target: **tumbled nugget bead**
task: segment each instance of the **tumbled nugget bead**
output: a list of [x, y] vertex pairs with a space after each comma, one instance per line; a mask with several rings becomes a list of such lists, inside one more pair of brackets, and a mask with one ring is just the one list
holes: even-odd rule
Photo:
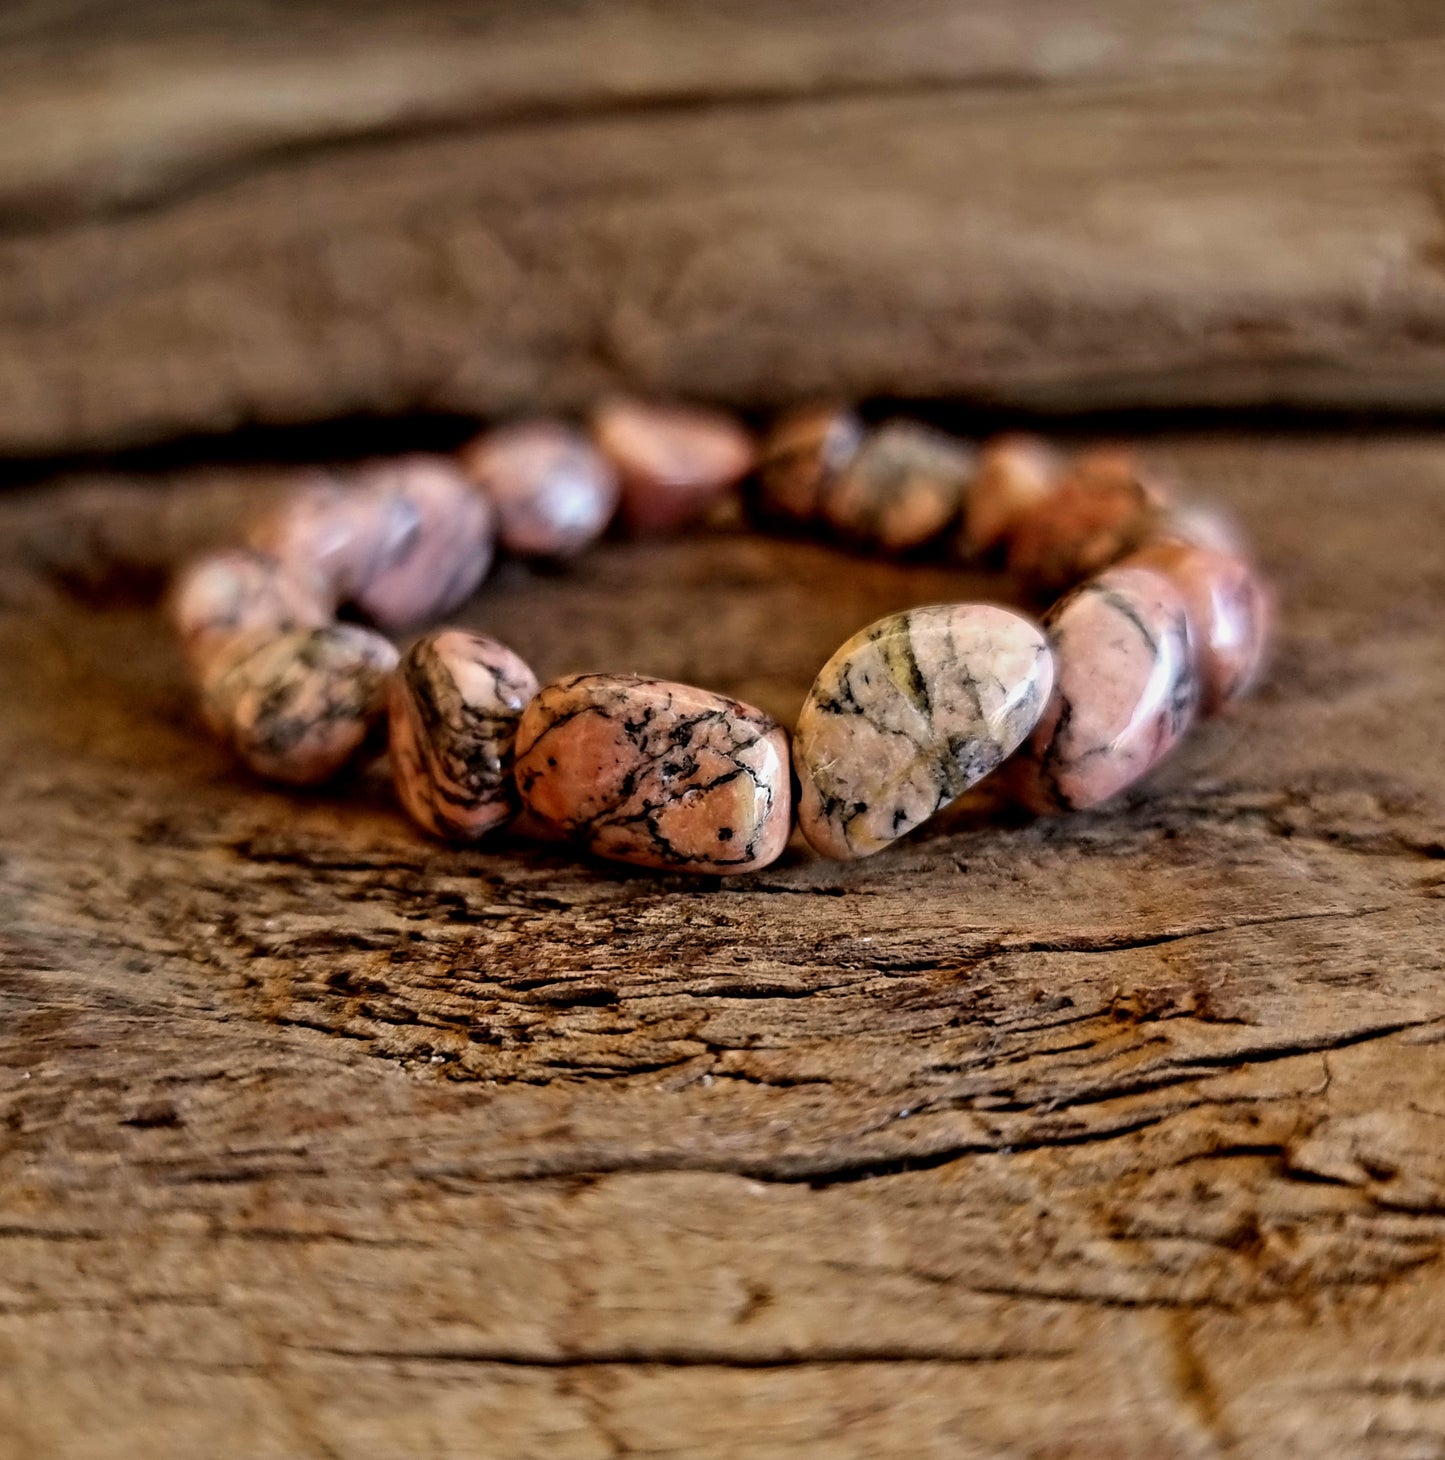
[[322, 628], [294, 631], [245, 643], [214, 665], [202, 684], [205, 717], [248, 766], [264, 777], [293, 784], [316, 784], [331, 778], [371, 746], [385, 712], [389, 676], [397, 662], [397, 649], [383, 636], [356, 624], [335, 624]]
[[584, 674], [565, 677], [545, 686], [524, 710], [516, 739], [515, 779], [525, 808], [597, 855], [649, 867], [697, 873], [742, 873], [766, 866], [782, 853], [790, 832], [791, 790], [786, 731], [757, 708], [691, 686], [633, 675]]
[[401, 628], [444, 614], [469, 598], [487, 574], [493, 558], [496, 526], [495, 509], [451, 460], [438, 457], [412, 456], [375, 464], [366, 470], [359, 485], [362, 493], [384, 505], [399, 500], [411, 514], [412, 526], [357, 586], [353, 598], [358, 609], [383, 626]]
[[443, 457], [410, 456], [367, 463], [346, 476], [316, 477], [286, 497], [252, 527], [249, 540], [299, 572], [304, 567], [322, 573], [336, 598], [353, 604], [368, 617], [387, 627], [404, 627], [448, 611], [473, 593], [491, 565], [495, 534], [495, 510], [455, 463]]
[[1022, 517], [1050, 497], [1064, 469], [1060, 452], [1038, 437], [1008, 434], [985, 443], [980, 450], [976, 468], [965, 492], [962, 527], [958, 543], [960, 556], [967, 560], [986, 555], [1004, 542]]
[[1268, 634], [1269, 606], [1264, 587], [1250, 565], [1239, 557], [1180, 540], [1160, 540], [1127, 557], [1119, 566], [1153, 568], [1168, 577], [1183, 597], [1189, 621], [1200, 691], [1200, 713], [1211, 715], [1247, 691], [1261, 666]]
[[1152, 511], [1141, 535], [1140, 549], [1158, 542], [1173, 542], [1189, 544], [1241, 559], [1248, 559], [1248, 546], [1243, 530], [1231, 513], [1215, 504], [1184, 500], [1166, 503]]
[[319, 627], [329, 622], [336, 606], [317, 585], [295, 574], [270, 555], [246, 548], [229, 548], [208, 553], [187, 565], [177, 576], [169, 600], [170, 615], [188, 660], [198, 669], [224, 651], [239, 638], [266, 632], [276, 634], [298, 628]]
[[641, 534], [667, 533], [701, 520], [752, 469], [755, 462], [755, 444], [740, 423], [720, 412], [695, 407], [614, 400], [600, 406], [592, 417], [595, 444], [616, 469], [621, 479], [623, 517], [631, 531]]
[[510, 819], [517, 809], [512, 767], [514, 741], [521, 711], [539, 687], [531, 668], [507, 646], [487, 636], [459, 630], [446, 630], [420, 639], [405, 653], [390, 685], [389, 744], [394, 782], [403, 807], [423, 828], [441, 837], [457, 840], [477, 839]]
[[1100, 448], [1080, 455], [1052, 491], [1016, 519], [1009, 531], [1008, 567], [1039, 592], [1058, 592], [1107, 567], [1144, 540], [1154, 515], [1165, 501], [1164, 489], [1146, 476], [1130, 452]]
[[819, 514], [823, 500], [842, 470], [851, 462], [863, 440], [863, 427], [852, 411], [827, 405], [800, 408], [779, 418], [760, 446], [757, 473], [756, 507], [763, 520], [801, 524], [810, 522]]
[[888, 552], [902, 552], [919, 547], [937, 537], [958, 514], [975, 461], [973, 448], [943, 433], [915, 422], [899, 421], [886, 423], [867, 434], [857, 452], [824, 493], [821, 514], [843, 539]]
[[361, 585], [369, 581], [415, 531], [415, 512], [399, 495], [381, 496], [363, 490], [359, 476], [318, 471], [307, 474], [247, 526], [246, 539], [252, 546], [277, 558], [292, 572], [314, 574], [336, 601], [353, 601]]
[[794, 760], [800, 786], [798, 825], [814, 849], [833, 858], [856, 858], [876, 852], [934, 815], [1002, 762], [1033, 729], [1049, 697], [1054, 675], [1050, 654], [1042, 631], [1023, 617], [992, 605], [923, 606], [884, 618], [849, 639], [824, 666], [804, 703], [794, 741]]
[[497, 509], [499, 540], [510, 553], [531, 557], [570, 557], [601, 537], [618, 506], [620, 487], [616, 472], [583, 433], [551, 421], [527, 421], [501, 427], [482, 435], [461, 451], [461, 467]]
[[1169, 579], [1154, 569], [1118, 566], [1083, 584], [1055, 606], [1045, 621], [1056, 669], [1054, 690], [1046, 711], [1008, 773], [1012, 791], [1026, 805], [1038, 812], [1083, 809], [1101, 803], [1144, 776], [1172, 750], [1192, 721], [1199, 697], [1185, 599]]

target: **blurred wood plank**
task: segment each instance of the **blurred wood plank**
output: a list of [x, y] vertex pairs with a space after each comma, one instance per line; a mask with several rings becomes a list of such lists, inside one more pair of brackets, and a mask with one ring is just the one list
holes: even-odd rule
[[44, 454], [121, 446], [241, 426], [426, 410], [490, 416], [538, 408], [573, 409], [617, 387], [763, 406], [817, 392], [936, 394], [1042, 409], [1253, 404], [1424, 411], [1445, 407], [1445, 19], [1433, 0], [1233, 0], [1206, 7], [950, 0], [642, 3], [275, 5], [253, 0], [101, 7], [27, 2], [0, 19], [0, 454]]
[[[1157, 441], [1159, 459], [1240, 509], [1284, 598], [1283, 637], [1267, 684], [1237, 715], [1202, 728], [1162, 774], [1109, 812], [1030, 824], [970, 813], [852, 867], [791, 853], [766, 874], [721, 886], [581, 863], [542, 848], [454, 852], [414, 836], [371, 781], [350, 794], [287, 796], [248, 783], [199, 732], [159, 617], [120, 593], [230, 524], [262, 480], [230, 474], [52, 484], [0, 499], [0, 1457], [4, 1460], [677, 1455], [703, 1460], [1050, 1454], [1120, 1460], [1236, 1454], [1251, 1460], [1397, 1460], [1445, 1449], [1445, 913], [1444, 438]], [[820, 659], [871, 615], [918, 600], [998, 591], [987, 579], [876, 564], [724, 532], [673, 544], [609, 545], [561, 577], [505, 568], [465, 617], [515, 643], [546, 672], [625, 665], [709, 683], [791, 717]]]

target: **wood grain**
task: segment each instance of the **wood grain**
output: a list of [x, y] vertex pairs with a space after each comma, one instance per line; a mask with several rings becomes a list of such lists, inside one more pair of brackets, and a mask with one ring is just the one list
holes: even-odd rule
[[422, 409], [492, 416], [541, 406], [575, 408], [619, 387], [758, 406], [811, 393], [948, 395], [1032, 408], [1261, 405], [1425, 411], [1445, 407], [1445, 20], [1432, 0], [1230, 0], [1206, 6], [909, 0], [880, 7], [855, 0], [459, 4], [148, 0], [121, 10], [23, 0], [0, 23], [0, 452], [24, 455], [102, 449], [230, 428]]
[[[1445, 1057], [1445, 757], [1439, 730], [1445, 708], [1445, 438], [1390, 439], [1160, 440], [1159, 457], [1244, 514], [1284, 599], [1282, 640], [1267, 684], [1238, 715], [1204, 728], [1159, 778], [1111, 812], [1029, 823], [980, 807], [862, 864], [826, 864], [797, 849], [755, 879], [706, 881], [580, 863], [550, 850], [451, 851], [413, 835], [376, 780], [336, 795], [286, 796], [247, 782], [199, 732], [156, 612], [133, 597], [170, 555], [224, 529], [257, 481], [229, 476], [51, 483], [0, 503], [0, 1457], [730, 1456], [1425, 1457], [1445, 1450]], [[507, 568], [465, 615], [553, 672], [604, 666], [691, 678], [790, 717], [830, 648], [873, 614], [1000, 585], [721, 532], [675, 544], [610, 545], [561, 578]]]

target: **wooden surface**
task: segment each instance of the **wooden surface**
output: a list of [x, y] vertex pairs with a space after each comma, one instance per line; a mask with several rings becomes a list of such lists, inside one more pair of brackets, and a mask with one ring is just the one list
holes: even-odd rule
[[[223, 527], [254, 483], [220, 475], [166, 484], [64, 482], [0, 500], [0, 1454], [6, 1460], [352, 1457], [827, 1457], [1334, 1457], [1422, 1460], [1445, 1453], [1445, 634], [1445, 437], [1160, 441], [1158, 454], [1243, 512], [1284, 599], [1283, 637], [1268, 683], [1237, 716], [1202, 729], [1165, 773], [1112, 812], [1030, 824], [980, 809], [860, 865], [826, 864], [795, 848], [773, 870], [736, 883], [634, 874], [543, 850], [455, 851], [417, 839], [373, 783], [347, 795], [287, 796], [248, 783], [199, 732], [155, 612], [122, 596], [168, 555]], [[1000, 586], [725, 534], [667, 546], [610, 546], [561, 579], [507, 569], [467, 613], [553, 672], [604, 666], [678, 674], [792, 714], [817, 664], [843, 636], [881, 610]]]
[[11, 0], [0, 19], [0, 453], [43, 454], [110, 447], [232, 427], [422, 409], [480, 414], [589, 402], [618, 385], [747, 405], [789, 402], [810, 392], [941, 394], [1040, 408], [1247, 404], [1435, 409], [1445, 406], [1445, 20], [1437, 0], [1231, 0], [1192, 6], [1070, 0], [801, 0], [392, 1], [384, 3], [141, 0], [126, 6]]

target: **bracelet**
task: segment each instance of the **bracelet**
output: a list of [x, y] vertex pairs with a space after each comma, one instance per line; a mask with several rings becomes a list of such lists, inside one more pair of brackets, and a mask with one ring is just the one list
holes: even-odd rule
[[[313, 476], [246, 525], [243, 546], [214, 551], [187, 565], [172, 588], [171, 610], [208, 726], [258, 775], [297, 786], [322, 782], [386, 748], [400, 804], [430, 834], [470, 842], [510, 825], [611, 859], [675, 871], [720, 874], [756, 871], [780, 856], [795, 823], [814, 850], [835, 859], [867, 856], [910, 832], [986, 776], [1036, 814], [1094, 807], [1142, 778], [1171, 751], [1197, 716], [1214, 715], [1250, 687], [1263, 657], [1272, 606], [1235, 530], [1214, 511], [1181, 503], [1126, 450], [1086, 450], [1071, 461], [1035, 437], [1002, 436], [977, 448], [922, 423], [897, 419], [868, 427], [849, 409], [813, 406], [784, 416], [758, 445], [735, 420], [705, 409], [614, 401], [594, 412], [588, 433], [553, 421], [521, 422], [488, 431], [453, 456], [411, 456]], [[570, 559], [618, 521], [632, 534], [672, 533], [700, 522], [737, 488], [759, 522], [776, 530], [816, 530], [855, 550], [1000, 563], [1036, 597], [1062, 595], [1038, 623], [1012, 608], [975, 603], [925, 605], [886, 617], [850, 637], [818, 672], [792, 736], [760, 709], [696, 687], [631, 674], [573, 673], [543, 686], [520, 656], [490, 636], [444, 627], [398, 650], [384, 634], [435, 619], [464, 602], [487, 575], [496, 546], [528, 558]], [[342, 608], [376, 625], [337, 620]]]

